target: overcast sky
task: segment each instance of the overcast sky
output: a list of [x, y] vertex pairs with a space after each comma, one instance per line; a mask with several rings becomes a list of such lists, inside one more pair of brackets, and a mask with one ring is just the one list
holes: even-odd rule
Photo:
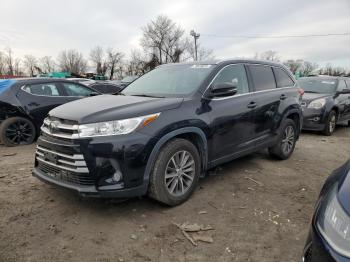
[[142, 34], [141, 27], [160, 14], [166, 15], [184, 28], [188, 35], [190, 30], [194, 29], [201, 34], [200, 41], [203, 46], [214, 50], [216, 58], [247, 57], [252, 56], [257, 52], [269, 50], [277, 51], [283, 59], [294, 58], [301, 58], [323, 64], [329, 62], [335, 65], [350, 67], [350, 36], [341, 36], [306, 38], [260, 39], [250, 39], [232, 38], [228, 36], [243, 35], [290, 35], [340, 33], [350, 33], [350, 0], [196, 0], [175, 0], [171, 1], [151, 0], [129, 0], [125, 1], [113, 0], [62, 0], [58, 1], [42, 0], [33, 0], [29, 1], [17, 0], [3, 1], [0, 6], [0, 50], [7, 46], [12, 48], [17, 56], [28, 54], [39, 56], [49, 55], [55, 58], [60, 50], [73, 48], [81, 51], [86, 57], [91, 48], [97, 45], [105, 47], [110, 46], [129, 54], [131, 49], [139, 48], [139, 41]]

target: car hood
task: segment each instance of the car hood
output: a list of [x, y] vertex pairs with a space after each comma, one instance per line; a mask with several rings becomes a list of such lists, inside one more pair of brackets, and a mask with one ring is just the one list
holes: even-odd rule
[[311, 101], [317, 99], [326, 97], [330, 97], [332, 95], [328, 94], [324, 94], [312, 93], [307, 93], [305, 92], [302, 98], [303, 101]]
[[98, 95], [100, 96], [91, 97], [78, 100], [59, 106], [49, 112], [49, 115], [59, 118], [75, 121], [81, 124], [116, 120], [123, 119], [156, 113], [176, 108], [180, 106], [184, 98], [156, 98], [136, 96], [110, 95]]
[[345, 209], [348, 214], [350, 214], [350, 159], [342, 168], [342, 170], [343, 174], [342, 179], [339, 184], [338, 193], [338, 199], [343, 208]]

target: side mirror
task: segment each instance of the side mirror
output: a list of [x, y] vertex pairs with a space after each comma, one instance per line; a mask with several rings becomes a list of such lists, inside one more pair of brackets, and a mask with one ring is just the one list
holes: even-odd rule
[[212, 84], [209, 89], [209, 95], [211, 98], [214, 97], [222, 97], [235, 95], [237, 92], [237, 88], [236, 84], [228, 82], [223, 82], [225, 83], [220, 83]]

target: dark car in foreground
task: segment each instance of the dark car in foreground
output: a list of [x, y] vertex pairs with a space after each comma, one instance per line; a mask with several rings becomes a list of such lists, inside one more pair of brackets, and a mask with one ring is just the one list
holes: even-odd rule
[[0, 80], [0, 139], [3, 144], [7, 146], [14, 146], [22, 144], [31, 144], [37, 137], [44, 119], [49, 111], [55, 107], [80, 98], [97, 94], [97, 91], [83, 85], [66, 80], [49, 78], [27, 78], [21, 79]]
[[322, 189], [318, 200], [317, 201], [314, 215], [312, 219], [311, 226], [304, 250], [302, 261], [307, 262], [350, 262], [350, 160], [338, 169], [333, 172], [326, 181]]
[[107, 197], [124, 197], [147, 195], [167, 205], [177, 205], [188, 199], [195, 189], [200, 176], [205, 174], [207, 170], [223, 163], [267, 147], [271, 155], [280, 159], [287, 159], [292, 154], [301, 129], [302, 113], [300, 105], [301, 95], [297, 84], [291, 73], [283, 66], [277, 63], [243, 60], [229, 60], [220, 62], [204, 63], [185, 63], [163, 65], [144, 75], [132, 83], [117, 95], [103, 95], [66, 104], [51, 111], [45, 121], [38, 142], [33, 175], [47, 182], [79, 192], [82, 196]]
[[344, 123], [350, 126], [350, 79], [342, 77], [317, 76], [311, 77], [300, 78], [298, 81], [300, 86], [304, 89], [305, 93], [303, 97], [302, 105], [304, 118], [303, 125], [303, 130], [309, 130], [320, 131], [327, 136], [332, 135], [335, 130], [337, 124]]

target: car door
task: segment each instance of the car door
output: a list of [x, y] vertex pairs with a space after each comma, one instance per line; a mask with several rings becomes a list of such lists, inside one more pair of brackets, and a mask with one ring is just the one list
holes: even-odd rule
[[58, 106], [67, 102], [67, 100], [64, 96], [62, 90], [59, 85], [55, 82], [47, 81], [49, 82], [32, 83], [26, 84], [18, 91], [17, 96], [19, 100], [23, 106], [24, 110], [32, 117], [39, 127], [42, 123], [44, 118], [45, 118], [49, 111]]
[[253, 104], [250, 106], [254, 106], [253, 115], [253, 126], [254, 124], [253, 138], [256, 144], [256, 145], [261, 144], [268, 143], [270, 139], [272, 139], [275, 133], [273, 132], [275, 127], [275, 120], [278, 115], [279, 108], [281, 104], [287, 97], [286, 91], [282, 88], [277, 88], [277, 86], [274, 74], [272, 67], [268, 65], [258, 64], [248, 65], [250, 75], [254, 86], [254, 91], [252, 94], [252, 98]]
[[209, 152], [209, 160], [215, 162], [229, 158], [249, 148], [252, 133], [251, 110], [249, 107], [250, 99], [250, 93], [248, 80], [245, 67], [243, 64], [232, 64], [224, 67], [216, 76], [213, 80], [211, 84], [228, 82], [237, 84], [237, 93], [233, 96], [210, 99], [207, 106], [210, 110], [211, 127], [212, 133], [212, 138], [209, 144], [210, 148]]
[[[338, 114], [339, 112], [338, 121], [340, 121], [347, 120], [349, 116], [348, 117], [349, 112], [347, 112], [348, 110], [349, 102], [348, 104], [349, 98], [349, 94], [339, 94], [335, 99], [338, 106]], [[339, 92], [347, 88], [345, 81], [343, 79], [339, 79], [338, 81], [337, 90], [335, 91]]]
[[[345, 99], [344, 112], [345, 110], [344, 115], [344, 119], [346, 120], [350, 120], [350, 94], [344, 94]], [[350, 89], [350, 80], [346, 79], [348, 80], [345, 80], [346, 84], [346, 89]]]

